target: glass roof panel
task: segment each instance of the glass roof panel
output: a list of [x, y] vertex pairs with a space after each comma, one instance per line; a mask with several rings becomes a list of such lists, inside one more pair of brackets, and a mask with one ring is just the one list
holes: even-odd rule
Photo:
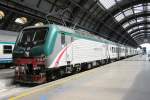
[[138, 34], [140, 32], [144, 32], [146, 30], [142, 30], [135, 32], [130, 35], [131, 36]]
[[148, 3], [147, 10], [150, 11], [150, 3]]
[[119, 2], [123, 0], [115, 0]]
[[132, 20], [130, 20], [129, 23], [132, 24], [136, 23], [136, 20], [134, 19]]
[[144, 35], [144, 33], [139, 33], [141, 34], [138, 34], [132, 37], [133, 38], [137, 37], [141, 35]]
[[150, 22], [150, 16], [149, 16], [146, 18], [148, 22], [149, 20]]
[[148, 24], [147, 27], [150, 27], [150, 24]]
[[114, 18], [118, 21], [119, 21], [125, 18], [126, 17], [122, 14], [124, 13], [119, 13], [121, 14], [117, 16]]
[[107, 9], [111, 8], [112, 6], [116, 4], [115, 0], [99, 0], [102, 5]]
[[133, 14], [133, 12], [131, 8], [128, 9], [124, 11], [125, 16], [128, 16]]
[[138, 33], [139, 31], [133, 33], [129, 36], [132, 36]]
[[130, 29], [127, 31], [129, 33], [133, 31], [134, 30]]
[[144, 17], [139, 17], [138, 19], [137, 17], [137, 22], [139, 22], [144, 21]]
[[143, 6], [137, 6], [139, 7], [134, 7], [134, 12], [137, 13], [143, 12]]
[[144, 26], [145, 25], [140, 25], [139, 28], [143, 28]]
[[128, 27], [130, 24], [127, 22], [122, 25], [124, 29], [125, 28]]
[[131, 29], [135, 30], [139, 28], [140, 27], [136, 26]]

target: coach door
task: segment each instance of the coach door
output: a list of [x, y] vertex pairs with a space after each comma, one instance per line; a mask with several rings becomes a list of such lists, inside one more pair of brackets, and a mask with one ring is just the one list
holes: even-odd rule
[[117, 44], [116, 51], [118, 57], [116, 58], [120, 59], [120, 46], [121, 45]]
[[107, 43], [105, 43], [105, 49], [106, 47], [105, 55], [107, 60], [110, 59], [110, 55], [109, 48], [109, 44]]

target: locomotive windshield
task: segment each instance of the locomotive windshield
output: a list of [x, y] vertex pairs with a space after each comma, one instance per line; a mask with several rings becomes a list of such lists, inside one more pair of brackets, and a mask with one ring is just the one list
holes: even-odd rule
[[30, 29], [26, 29], [22, 31], [22, 34], [20, 34], [17, 44], [20, 45], [22, 45], [23, 47], [24, 44], [33, 43], [34, 45], [38, 45], [44, 43], [48, 30], [48, 28], [32, 28]]

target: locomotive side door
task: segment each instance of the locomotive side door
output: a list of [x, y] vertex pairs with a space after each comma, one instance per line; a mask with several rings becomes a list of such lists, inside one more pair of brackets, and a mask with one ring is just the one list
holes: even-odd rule
[[73, 37], [68, 35], [62, 34], [63, 39], [62, 37], [63, 40], [61, 41], [64, 41], [65, 50], [66, 50], [65, 54], [65, 58], [66, 62], [68, 65], [72, 62], [73, 58], [73, 46], [72, 41], [73, 43]]

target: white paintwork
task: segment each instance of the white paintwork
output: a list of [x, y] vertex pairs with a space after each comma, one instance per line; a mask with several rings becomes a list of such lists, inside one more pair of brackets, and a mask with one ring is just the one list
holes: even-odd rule
[[[67, 42], [68, 45], [63, 47], [57, 55], [53, 61], [49, 66], [49, 68], [51, 68], [63, 66], [67, 65], [67, 61], [70, 61], [70, 64], [78, 64], [86, 62], [91, 62], [99, 60], [102, 60], [110, 58], [110, 59], [114, 59], [118, 57], [118, 54], [116, 53], [112, 53], [112, 49], [110, 48], [115, 47], [117, 48], [117, 45], [115, 45], [104, 43], [94, 41], [85, 39], [77, 38], [79, 39], [74, 39], [74, 41], [73, 42], [69, 41], [69, 38], [71, 38], [71, 36], [66, 36], [68, 41]], [[120, 52], [120, 57], [124, 57], [126, 56], [125, 51], [124, 52]], [[59, 42], [59, 46], [57, 42], [57, 46], [56, 47], [55, 45], [54, 53], [55, 51], [59, 51], [55, 49], [58, 49], [61, 44]], [[56, 61], [60, 58], [59, 57], [63, 51], [65, 51], [62, 56], [59, 62]], [[125, 46], [121, 45], [122, 46], [120, 47], [125, 49]], [[131, 53], [127, 55], [133, 55], [133, 53], [131, 54]], [[63, 49], [68, 48], [65, 50]], [[54, 56], [53, 57], [54, 59]]]

